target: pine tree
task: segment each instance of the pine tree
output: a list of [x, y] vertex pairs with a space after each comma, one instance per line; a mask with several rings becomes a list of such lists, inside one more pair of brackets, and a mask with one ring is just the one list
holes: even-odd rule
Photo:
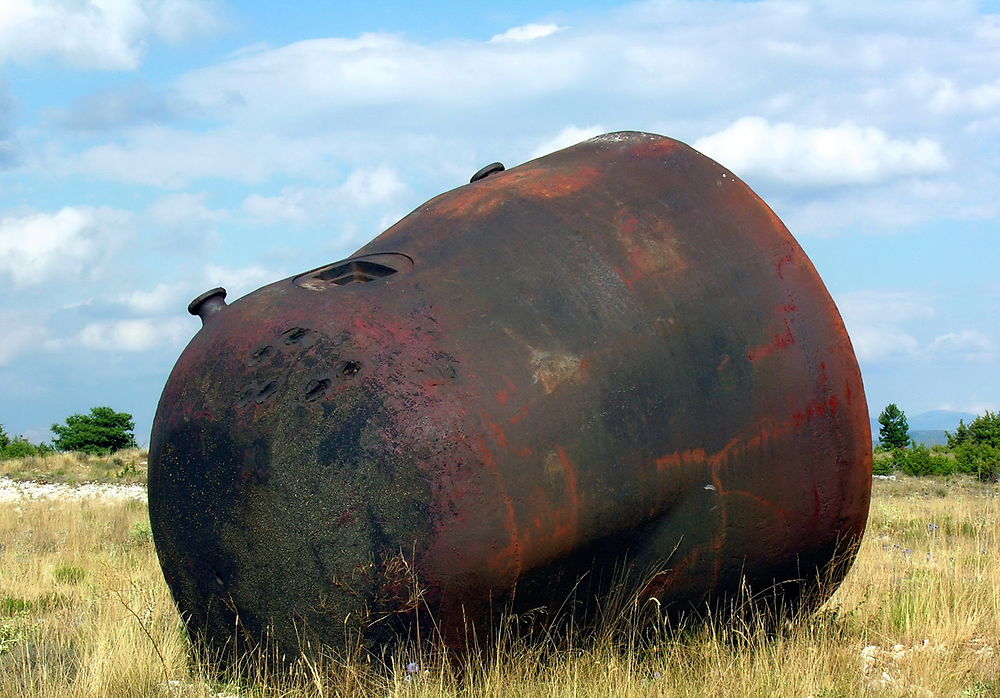
[[910, 441], [908, 422], [902, 410], [894, 403], [890, 403], [877, 418], [880, 425], [879, 434], [880, 443], [884, 446], [896, 449], [906, 448]]
[[55, 448], [61, 451], [79, 451], [95, 453], [106, 453], [136, 446], [134, 435], [134, 422], [131, 414], [115, 412], [111, 407], [93, 407], [88, 415], [75, 414], [67, 417], [63, 425], [53, 424], [51, 428], [56, 437], [53, 441]]

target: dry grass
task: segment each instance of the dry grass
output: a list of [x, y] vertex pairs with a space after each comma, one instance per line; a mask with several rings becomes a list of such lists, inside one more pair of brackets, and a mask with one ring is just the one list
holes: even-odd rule
[[22, 481], [53, 482], [75, 484], [89, 482], [125, 484], [146, 484], [147, 452], [141, 449], [128, 449], [105, 456], [90, 455], [76, 452], [56, 453], [0, 461], [0, 476]]
[[[755, 628], [711, 625], [666, 635], [651, 645], [632, 642], [628, 631], [594, 646], [554, 652], [510, 642], [489, 660], [474, 663], [460, 680], [456, 669], [431, 657], [398, 657], [391, 669], [364, 662], [331, 662], [325, 667], [309, 666], [298, 676], [264, 685], [250, 671], [238, 685], [218, 685], [189, 666], [184, 635], [157, 566], [143, 504], [40, 501], [0, 507], [0, 696], [352, 696], [481, 696], [501, 698], [552, 696], [827, 696], [1000, 696], [1000, 569], [997, 491], [969, 480], [900, 480], [877, 483], [868, 536], [848, 580], [822, 612], [771, 635]], [[406, 672], [406, 663], [418, 658], [422, 665], [417, 672]]]

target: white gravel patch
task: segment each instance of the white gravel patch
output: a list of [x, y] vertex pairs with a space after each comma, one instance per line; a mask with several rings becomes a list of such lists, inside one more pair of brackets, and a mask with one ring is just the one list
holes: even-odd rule
[[117, 502], [130, 500], [147, 501], [146, 488], [140, 485], [127, 485], [88, 483], [79, 485], [57, 484], [49, 484], [26, 481], [26, 482], [15, 481], [7, 477], [0, 477], [0, 502], [19, 502], [27, 500], [50, 500], [77, 501], [90, 499]]

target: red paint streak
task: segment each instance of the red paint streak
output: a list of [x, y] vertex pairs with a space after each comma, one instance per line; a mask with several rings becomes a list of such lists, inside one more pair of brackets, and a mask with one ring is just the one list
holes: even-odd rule
[[337, 525], [342, 525], [354, 522], [354, 508], [352, 507], [341, 514], [337, 521]]
[[752, 362], [765, 357], [773, 353], [784, 349], [795, 344], [796, 340], [791, 328], [790, 321], [784, 318], [783, 323], [785, 328], [784, 332], [777, 335], [768, 343], [760, 346], [748, 349], [747, 355], [749, 360]]
[[509, 392], [505, 389], [499, 389], [496, 394], [496, 399], [497, 403], [501, 406], [506, 406], [509, 399]]
[[782, 256], [779, 257], [775, 264], [777, 275], [779, 279], [784, 279], [783, 270], [784, 265], [793, 261], [796, 249], [794, 245], [789, 241], [785, 241], [786, 253]]
[[840, 399], [835, 395], [830, 395], [827, 399], [817, 398], [806, 404], [803, 408], [796, 411], [792, 414], [792, 420], [795, 426], [799, 427], [811, 420], [817, 417], [825, 415], [829, 409], [831, 414], [835, 414], [839, 410]]
[[507, 448], [507, 442], [505, 433], [503, 429], [500, 425], [491, 422], [490, 426], [494, 433], [498, 444], [502, 448]]
[[526, 458], [535, 456], [535, 451], [530, 447], [526, 446], [518, 451], [518, 455]]
[[727, 366], [728, 366], [731, 360], [730, 356], [728, 354], [724, 354], [716, 369], [717, 371], [721, 371]]

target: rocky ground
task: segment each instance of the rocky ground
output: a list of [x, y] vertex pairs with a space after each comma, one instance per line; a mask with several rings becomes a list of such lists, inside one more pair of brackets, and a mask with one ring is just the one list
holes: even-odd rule
[[16, 481], [6, 477], [0, 477], [0, 502], [13, 502], [27, 500], [37, 500], [54, 499], [68, 501], [91, 499], [114, 501], [136, 500], [145, 502], [147, 498], [145, 486], [139, 485], [96, 483], [86, 483], [77, 485]]

